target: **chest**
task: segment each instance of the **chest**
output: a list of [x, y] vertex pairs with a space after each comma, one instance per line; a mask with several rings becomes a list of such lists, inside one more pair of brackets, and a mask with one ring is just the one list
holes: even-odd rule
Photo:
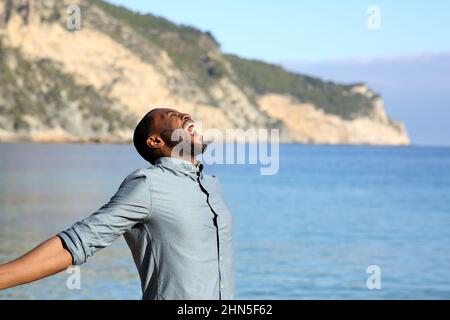
[[226, 235], [231, 235], [232, 229], [232, 217], [229, 209], [225, 202], [220, 186], [215, 178], [211, 177], [195, 180], [188, 177], [183, 177], [175, 176], [159, 181], [152, 181], [152, 214], [149, 222], [154, 230], [162, 237], [167, 234], [183, 239], [189, 240], [194, 238], [206, 240], [215, 235], [218, 230]]

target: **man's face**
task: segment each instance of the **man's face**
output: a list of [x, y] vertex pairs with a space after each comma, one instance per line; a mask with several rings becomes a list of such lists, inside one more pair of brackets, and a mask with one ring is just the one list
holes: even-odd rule
[[203, 136], [197, 133], [195, 129], [196, 125], [189, 114], [180, 112], [176, 110], [167, 108], [159, 108], [152, 111], [153, 122], [153, 131], [152, 136], [159, 136], [164, 142], [165, 146], [164, 151], [166, 155], [169, 148], [171, 150], [180, 143], [179, 147], [188, 148], [190, 154], [194, 156], [201, 153], [205, 150], [206, 146], [203, 141]]

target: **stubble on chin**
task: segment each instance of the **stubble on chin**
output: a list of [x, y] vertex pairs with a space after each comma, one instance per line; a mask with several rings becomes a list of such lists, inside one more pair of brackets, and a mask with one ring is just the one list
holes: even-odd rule
[[160, 136], [165, 143], [172, 151], [172, 156], [175, 151], [177, 157], [185, 157], [187, 156], [194, 157], [204, 153], [207, 148], [207, 144], [202, 141], [200, 142], [195, 142], [191, 137], [191, 135], [182, 129], [167, 129], [162, 131]]

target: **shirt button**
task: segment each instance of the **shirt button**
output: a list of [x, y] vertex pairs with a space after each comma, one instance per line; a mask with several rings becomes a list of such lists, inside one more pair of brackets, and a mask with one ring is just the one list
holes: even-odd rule
[[221, 254], [219, 258], [222, 262], [223, 259], [223, 256]]
[[220, 288], [223, 289], [224, 289], [224, 285], [221, 285]]

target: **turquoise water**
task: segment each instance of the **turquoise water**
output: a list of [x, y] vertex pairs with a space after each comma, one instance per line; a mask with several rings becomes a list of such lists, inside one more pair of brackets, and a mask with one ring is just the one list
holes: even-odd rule
[[[237, 283], [237, 299], [450, 299], [450, 148], [413, 147], [403, 148], [282, 145], [280, 149], [280, 172], [273, 176], [260, 176], [258, 166], [227, 165], [207, 167], [207, 171], [220, 176], [226, 197], [235, 217], [235, 228]], [[124, 177], [136, 168], [145, 166], [130, 145], [54, 145], [0, 144], [0, 263], [12, 259], [97, 209], [111, 197]], [[81, 268], [81, 290], [67, 290], [66, 285], [67, 274], [62, 274], [34, 283], [0, 292], [0, 299], [140, 299], [140, 286], [132, 260], [124, 241], [120, 239], [110, 247], [100, 252]], [[378, 265], [381, 271], [381, 290], [369, 290], [366, 286], [368, 265]]]

